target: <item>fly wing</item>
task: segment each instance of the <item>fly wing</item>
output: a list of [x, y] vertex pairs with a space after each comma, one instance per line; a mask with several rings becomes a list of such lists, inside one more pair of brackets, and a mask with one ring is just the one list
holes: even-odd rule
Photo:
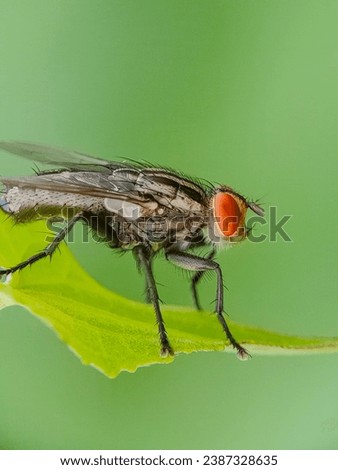
[[110, 163], [106, 160], [74, 151], [70, 151], [58, 148], [25, 142], [7, 141], [2, 141], [0, 144], [0, 149], [27, 159], [33, 161], [49, 165], [60, 166], [67, 168], [77, 168], [83, 165], [95, 165], [104, 166]]
[[107, 211], [121, 216], [126, 219], [135, 220], [141, 217], [152, 217], [159, 205], [145, 194], [139, 194], [134, 190], [132, 181], [125, 178], [119, 180], [111, 174], [94, 171], [65, 171], [53, 172], [27, 177], [7, 178], [0, 179], [5, 187], [2, 205], [5, 211], [15, 214], [25, 213], [33, 207], [35, 212], [43, 208], [55, 208], [55, 214], [59, 208], [76, 208], [86, 211]]
[[7, 189], [15, 187], [22, 189], [40, 189], [53, 192], [77, 194], [90, 197], [115, 198], [122, 200], [131, 199], [141, 201], [147, 200], [146, 195], [139, 195], [134, 189], [133, 182], [127, 179], [118, 179], [113, 177], [111, 170], [109, 174], [94, 171], [60, 171], [62, 172], [41, 173], [43, 174], [25, 177], [1, 178], [1, 182], [5, 185]]
[[45, 173], [28, 177], [0, 178], [7, 189], [15, 187], [30, 189], [40, 189], [57, 192], [77, 194], [93, 197], [97, 197], [135, 202], [154, 202], [165, 209], [181, 213], [203, 213], [207, 207], [207, 196], [203, 188], [199, 185], [181, 177], [177, 174], [158, 169], [142, 168], [113, 163], [105, 167], [106, 171], [102, 172], [96, 171], [64, 171]]
[[41, 189], [58, 192], [79, 194], [88, 196], [129, 201], [154, 201], [158, 205], [175, 212], [186, 213], [200, 213], [204, 211], [207, 204], [207, 195], [202, 185], [191, 180], [173, 171], [153, 167], [135, 162], [111, 162], [77, 152], [22, 142], [0, 142], [0, 148], [30, 160], [69, 169], [71, 171], [56, 170], [28, 177], [6, 178], [1, 179], [8, 189], [16, 186], [20, 188]]

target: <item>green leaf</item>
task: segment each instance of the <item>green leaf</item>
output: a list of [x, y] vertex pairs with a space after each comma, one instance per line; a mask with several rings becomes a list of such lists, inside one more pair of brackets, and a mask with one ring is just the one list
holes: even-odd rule
[[[159, 363], [163, 364], [171, 362], [174, 358], [161, 358], [159, 354], [159, 344], [152, 307], [126, 299], [102, 287], [81, 268], [64, 243], [60, 253], [55, 253], [51, 264], [49, 259], [43, 260], [15, 274], [0, 286], [0, 308], [16, 304], [23, 306], [54, 329], [58, 334], [81, 359], [83, 363], [93, 365], [109, 377], [115, 377], [122, 371], [134, 372], [138, 367]], [[176, 354], [200, 351], [233, 351], [227, 344], [217, 320], [213, 314], [177, 307], [162, 307], [167, 330]], [[235, 337], [252, 352], [286, 353], [330, 351], [338, 351], [338, 338], [304, 338], [274, 333], [257, 328], [239, 325], [229, 321]], [[12, 221], [1, 213], [0, 220], [0, 265], [9, 267], [25, 259], [46, 245], [46, 227], [44, 221], [26, 225], [13, 225]]]

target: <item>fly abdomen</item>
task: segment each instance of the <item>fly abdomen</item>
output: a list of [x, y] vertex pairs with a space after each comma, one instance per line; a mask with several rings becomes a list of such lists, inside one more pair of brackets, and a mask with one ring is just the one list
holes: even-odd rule
[[5, 187], [5, 191], [1, 201], [1, 206], [4, 211], [10, 214], [19, 222], [26, 222], [40, 219], [48, 217], [61, 216], [68, 218], [83, 210], [96, 212], [102, 210], [103, 206], [102, 198], [98, 198], [94, 197], [76, 194], [51, 191], [35, 188], [20, 188], [16, 186], [9, 189]]

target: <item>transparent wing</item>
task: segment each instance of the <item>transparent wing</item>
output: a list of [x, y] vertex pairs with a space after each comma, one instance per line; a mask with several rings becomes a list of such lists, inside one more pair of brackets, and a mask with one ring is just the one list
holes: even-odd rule
[[34, 176], [13, 178], [1, 178], [1, 182], [5, 184], [8, 189], [16, 186], [20, 188], [42, 189], [53, 191], [72, 193], [113, 199], [139, 201], [153, 201], [162, 206], [182, 212], [203, 212], [206, 203], [207, 195], [201, 185], [173, 171], [154, 167], [135, 162], [112, 162], [71, 151], [22, 142], [0, 142], [0, 148], [30, 160], [69, 169], [72, 171], [55, 170], [41, 173]]
[[57, 192], [79, 194], [87, 196], [121, 200], [127, 200], [135, 202], [145, 202], [153, 201], [157, 204], [170, 209], [181, 212], [203, 212], [206, 204], [205, 197], [201, 188], [190, 183], [184, 180], [177, 180], [178, 176], [148, 169], [142, 170], [131, 167], [120, 167], [113, 165], [108, 165], [105, 172], [93, 171], [67, 171], [44, 173], [30, 177], [2, 178], [0, 180], [5, 186], [7, 191], [11, 188], [17, 187], [23, 189], [40, 189]]
[[116, 175], [90, 171], [74, 172], [62, 171], [64, 172], [46, 173], [38, 175], [25, 177], [1, 178], [1, 182], [9, 189], [15, 187], [23, 189], [39, 189], [64, 193], [79, 194], [92, 197], [127, 199], [142, 201], [149, 199], [146, 194], [138, 194], [135, 190], [135, 185], [133, 181], [127, 177], [117, 177]]
[[69, 151], [64, 149], [25, 142], [11, 141], [0, 141], [0, 149], [1, 149], [29, 160], [49, 165], [60, 166], [67, 168], [75, 168], [81, 165], [100, 165], [100, 166], [109, 164], [109, 162], [100, 158], [80, 153], [76, 151]]

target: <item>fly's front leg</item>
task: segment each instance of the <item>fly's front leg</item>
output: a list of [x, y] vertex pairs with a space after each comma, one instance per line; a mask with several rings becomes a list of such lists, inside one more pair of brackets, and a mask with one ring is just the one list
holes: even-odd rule
[[[204, 275], [205, 271], [197, 271], [192, 278], [191, 282], [191, 286], [194, 304], [196, 309], [198, 310], [202, 310], [197, 291], [197, 285], [200, 281]], [[207, 257], [207, 259], [213, 259], [215, 255], [215, 250], [212, 250]]]
[[147, 289], [148, 294], [153, 304], [157, 321], [159, 334], [160, 338], [161, 348], [161, 355], [164, 357], [175, 354], [169, 342], [166, 330], [165, 331], [164, 321], [161, 312], [159, 302], [159, 298], [155, 281], [153, 274], [150, 258], [147, 251], [145, 247], [141, 245], [135, 247], [133, 251], [140, 266], [144, 271], [146, 277]]
[[211, 259], [199, 257], [188, 253], [170, 251], [166, 255], [167, 259], [176, 265], [184, 269], [198, 272], [215, 271], [217, 275], [216, 309], [217, 317], [231, 345], [237, 350], [237, 354], [240, 359], [246, 359], [251, 356], [234, 338], [229, 328], [223, 315], [223, 278], [221, 269], [218, 263]]
[[68, 221], [66, 226], [58, 233], [50, 244], [42, 251], [32, 256], [26, 260], [10, 268], [5, 269], [0, 267], [0, 275], [6, 275], [6, 276], [24, 268], [48, 256], [52, 256], [52, 255], [60, 244], [65, 238], [74, 226], [77, 221], [82, 218], [82, 213], [78, 214]]

